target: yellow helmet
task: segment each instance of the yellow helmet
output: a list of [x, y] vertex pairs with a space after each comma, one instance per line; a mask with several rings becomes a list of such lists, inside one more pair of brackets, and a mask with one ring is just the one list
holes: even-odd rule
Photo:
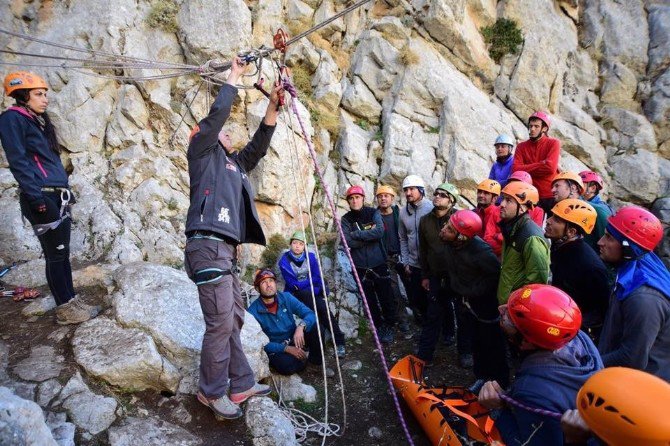
[[477, 187], [477, 190], [481, 190], [496, 195], [500, 195], [501, 191], [501, 184], [496, 181], [491, 179], [487, 179], [480, 182]]
[[379, 185], [377, 189], [375, 196], [377, 196], [381, 194], [389, 194], [395, 197], [397, 195], [396, 194], [392, 187], [391, 187], [387, 185]]

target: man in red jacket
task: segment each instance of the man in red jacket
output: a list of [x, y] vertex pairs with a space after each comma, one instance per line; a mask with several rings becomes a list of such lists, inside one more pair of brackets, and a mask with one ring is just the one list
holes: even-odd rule
[[537, 111], [531, 115], [528, 121], [529, 139], [518, 144], [512, 167], [512, 172], [522, 170], [530, 173], [534, 185], [538, 189], [540, 200], [538, 205], [546, 212], [550, 211], [554, 203], [554, 199], [551, 188], [553, 178], [558, 172], [558, 164], [560, 156], [561, 146], [559, 140], [548, 136], [551, 123], [549, 115], [542, 111]]

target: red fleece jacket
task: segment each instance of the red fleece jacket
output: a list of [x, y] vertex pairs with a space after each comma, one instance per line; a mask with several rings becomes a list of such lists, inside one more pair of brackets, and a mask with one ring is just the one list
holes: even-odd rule
[[519, 143], [515, 152], [512, 168], [512, 173], [519, 170], [528, 172], [532, 177], [534, 186], [538, 189], [540, 199], [553, 197], [551, 190], [551, 184], [554, 177], [558, 172], [558, 164], [560, 156], [561, 146], [559, 139], [544, 136], [536, 141], [529, 140]]

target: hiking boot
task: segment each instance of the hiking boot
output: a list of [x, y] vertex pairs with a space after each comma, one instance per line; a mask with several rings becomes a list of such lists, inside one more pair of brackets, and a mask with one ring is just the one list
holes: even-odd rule
[[382, 327], [379, 331], [379, 339], [381, 343], [386, 344], [392, 343], [394, 340], [394, 334], [392, 329], [388, 327]]
[[77, 296], [76, 296], [68, 302], [62, 305], [59, 305], [56, 309], [56, 320], [59, 325], [78, 324], [86, 321], [97, 316], [100, 307], [93, 306], [86, 304]]
[[235, 404], [241, 404], [249, 398], [253, 396], [265, 396], [270, 394], [271, 390], [270, 386], [264, 384], [256, 383], [251, 388], [243, 392], [239, 393], [231, 393], [230, 400]]
[[211, 409], [214, 413], [217, 419], [222, 420], [220, 419], [230, 420], [242, 417], [243, 413], [242, 409], [238, 405], [233, 403], [226, 394], [216, 399], [208, 399], [202, 392], [198, 391], [197, 396], [198, 401]]
[[344, 345], [337, 345], [336, 350], [336, 356], [339, 358], [344, 358], [346, 354], [346, 350]]
[[460, 354], [459, 357], [459, 362], [461, 367], [467, 369], [472, 368], [473, 366], [473, 358], [472, 354]]

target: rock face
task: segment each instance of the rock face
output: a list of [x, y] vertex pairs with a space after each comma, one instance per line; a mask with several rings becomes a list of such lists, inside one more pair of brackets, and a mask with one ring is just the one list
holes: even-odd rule
[[199, 439], [185, 430], [179, 427], [155, 418], [139, 419], [141, 418], [128, 417], [118, 426], [109, 429], [109, 442], [111, 446], [131, 446], [140, 444], [148, 446], [160, 446], [164, 445], [185, 446], [196, 446], [202, 444]]
[[76, 329], [72, 343], [75, 360], [91, 375], [103, 379], [111, 384], [119, 387], [128, 391], [138, 391], [148, 389], [161, 391], [165, 390], [175, 393], [178, 387], [180, 376], [176, 368], [159, 354], [154, 342], [150, 336], [138, 329], [124, 329], [112, 320], [102, 317], [98, 317], [83, 324]]
[[[116, 289], [112, 297], [117, 320], [123, 327], [140, 329], [152, 337], [160, 354], [177, 367], [186, 380], [182, 385], [182, 390], [194, 392], [202, 340], [205, 329], [196, 287], [184, 273], [168, 267], [140, 262], [122, 266], [113, 273]], [[253, 317], [245, 317], [245, 322], [241, 335], [246, 354], [258, 380], [269, 376], [269, 368], [263, 348], [268, 340]]]
[[246, 405], [245, 416], [246, 424], [253, 438], [253, 446], [296, 446], [299, 444], [295, 437], [295, 431], [289, 419], [281, 412], [276, 404], [270, 398], [264, 397], [252, 397]]
[[0, 387], [0, 444], [12, 445], [41, 446], [58, 446], [58, 444], [54, 439], [49, 428], [45, 422], [44, 416], [40, 407], [32, 401], [25, 400], [17, 396], [9, 389], [5, 387]]

